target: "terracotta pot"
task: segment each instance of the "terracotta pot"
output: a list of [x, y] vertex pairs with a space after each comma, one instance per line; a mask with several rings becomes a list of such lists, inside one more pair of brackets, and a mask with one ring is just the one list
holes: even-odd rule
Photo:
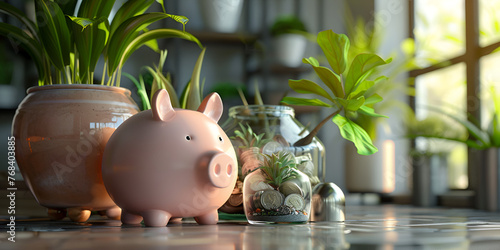
[[49, 217], [56, 219], [64, 218], [67, 210], [68, 216], [74, 221], [86, 221], [90, 215], [90, 211], [99, 211], [106, 210], [109, 217], [119, 218], [120, 210], [109, 196], [102, 181], [101, 166], [102, 157], [105, 146], [109, 138], [114, 131], [123, 121], [139, 111], [137, 106], [130, 96], [130, 91], [124, 88], [95, 85], [62, 85], [56, 85], [33, 87], [28, 89], [28, 94], [17, 109], [12, 128], [16, 146], [16, 158], [22, 176], [39, 204], [49, 208]]

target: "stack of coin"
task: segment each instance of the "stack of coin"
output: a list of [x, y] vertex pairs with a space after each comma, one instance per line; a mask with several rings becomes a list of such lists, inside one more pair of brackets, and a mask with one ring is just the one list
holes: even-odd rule
[[265, 177], [261, 175], [249, 175], [248, 178], [245, 179], [245, 182], [248, 187], [250, 187], [251, 190], [256, 191], [264, 190], [273, 189], [273, 187], [266, 183]]
[[252, 147], [240, 153], [240, 159], [242, 166], [241, 170], [243, 175], [244, 176], [250, 172], [256, 169], [260, 166], [260, 161], [258, 157], [260, 150], [258, 147]]
[[300, 163], [296, 168], [305, 174], [309, 177], [314, 176], [314, 165], [312, 161], [311, 160], [307, 160]]
[[255, 208], [262, 208], [267, 210], [271, 210], [276, 209], [282, 205], [284, 201], [284, 195], [279, 192], [275, 190], [263, 190], [265, 191], [260, 191], [254, 194], [253, 200], [253, 204]]
[[241, 193], [237, 194], [234, 194], [230, 196], [227, 202], [232, 206], [236, 206], [234, 207], [241, 205], [243, 202], [243, 194]]
[[297, 194], [301, 196], [303, 196], [303, 192], [301, 188], [295, 182], [291, 180], [287, 181], [286, 181], [281, 184], [278, 189], [284, 196], [287, 196], [291, 194]]
[[305, 203], [305, 202], [302, 196], [298, 194], [291, 194], [285, 197], [284, 204], [288, 206], [292, 207], [296, 210], [300, 210], [304, 209]]

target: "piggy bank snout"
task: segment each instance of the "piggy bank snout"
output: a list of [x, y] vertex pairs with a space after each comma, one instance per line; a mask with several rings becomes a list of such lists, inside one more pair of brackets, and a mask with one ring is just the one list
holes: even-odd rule
[[237, 166], [235, 161], [228, 154], [224, 153], [216, 153], [210, 160], [208, 167], [208, 175], [211, 183], [215, 186], [219, 188], [224, 188], [230, 185], [233, 178], [237, 173]]

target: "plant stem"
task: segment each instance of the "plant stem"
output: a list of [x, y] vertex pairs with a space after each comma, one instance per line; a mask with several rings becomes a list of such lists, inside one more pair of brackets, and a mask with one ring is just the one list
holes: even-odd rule
[[102, 76], [101, 85], [104, 85], [105, 78], [106, 72], [106, 68], [107, 64], [105, 61], [104, 66], [102, 73]]
[[71, 72], [70, 72], [71, 70], [69, 66], [66, 66], [66, 68], [64, 72], [66, 76], [66, 78], [68, 82], [68, 84], [74, 83], [73, 81], [72, 83], [71, 76]]
[[321, 121], [309, 134], [296, 142], [292, 145], [297, 147], [300, 146], [304, 146], [310, 144], [321, 128], [327, 121], [331, 119], [336, 115], [340, 113], [343, 109], [342, 107], [335, 112], [330, 115]]

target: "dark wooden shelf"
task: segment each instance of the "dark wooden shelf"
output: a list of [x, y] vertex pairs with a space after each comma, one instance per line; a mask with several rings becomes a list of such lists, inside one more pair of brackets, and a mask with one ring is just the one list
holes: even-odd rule
[[281, 65], [272, 65], [271, 68], [271, 73], [280, 74], [297, 74], [304, 73], [310, 71], [310, 69], [312, 68], [303, 66], [295, 67], [289, 67]]
[[[292, 75], [296, 75], [310, 71], [312, 69], [309, 67], [304, 66], [294, 67], [289, 67], [275, 64], [275, 65], [270, 66], [270, 71], [269, 73], [273, 74], [286, 75], [284, 74]], [[257, 68], [259, 69], [251, 70], [247, 73], [252, 74], [262, 73], [262, 68]]]
[[253, 43], [258, 40], [258, 35], [254, 34], [244, 33], [222, 33], [206, 31], [188, 31], [196, 37], [203, 43], [214, 43], [245, 44], [249, 44]]

